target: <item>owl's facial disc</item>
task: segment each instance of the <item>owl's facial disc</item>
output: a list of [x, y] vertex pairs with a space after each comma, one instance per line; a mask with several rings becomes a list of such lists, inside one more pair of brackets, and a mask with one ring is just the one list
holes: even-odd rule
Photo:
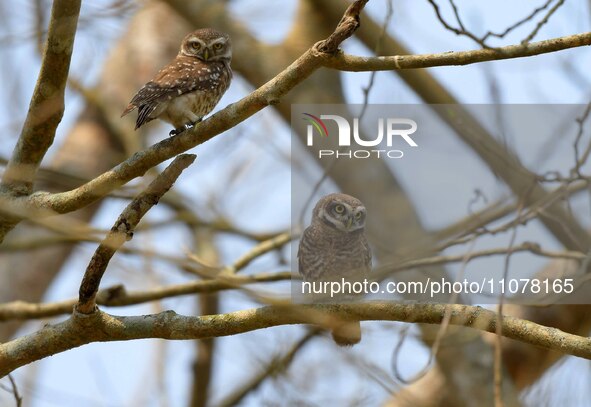
[[366, 211], [363, 206], [353, 207], [346, 203], [334, 202], [325, 209], [323, 208], [319, 216], [322, 219], [330, 226], [345, 233], [349, 233], [358, 230], [363, 229], [365, 225], [365, 215]]
[[208, 58], [213, 61], [219, 61], [226, 60], [229, 62], [231, 59], [232, 54], [231, 49], [231, 44], [229, 38], [220, 38], [213, 41], [208, 45], [208, 49], [209, 53]]
[[200, 39], [196, 37], [191, 37], [185, 41], [181, 49], [181, 54], [188, 56], [194, 57], [200, 55], [206, 47], [206, 44]]
[[186, 40], [181, 49], [181, 54], [185, 56], [195, 57], [205, 62], [212, 61], [222, 61], [227, 59], [228, 63], [231, 59], [231, 46], [228, 38], [223, 37], [215, 39], [209, 42], [206, 42], [197, 37], [193, 36]]

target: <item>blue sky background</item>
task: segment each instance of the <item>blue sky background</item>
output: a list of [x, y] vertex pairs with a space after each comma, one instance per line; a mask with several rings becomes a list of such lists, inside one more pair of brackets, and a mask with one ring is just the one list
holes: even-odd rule
[[[15, 375], [29, 406], [184, 406], [190, 384], [194, 342], [140, 341], [90, 345], [54, 356], [17, 371]], [[289, 159], [292, 149], [289, 126], [268, 108], [229, 133], [194, 149], [200, 159], [182, 175], [176, 187], [190, 198], [200, 213], [213, 214], [211, 200], [224, 202], [214, 207], [243, 228], [256, 231], [289, 229], [291, 216], [291, 180], [302, 175], [292, 172]], [[457, 67], [429, 69], [462, 103], [585, 104], [591, 99], [591, 54], [587, 47], [542, 56]], [[364, 323], [364, 342], [350, 350], [337, 349], [328, 339], [318, 339], [300, 355], [284, 379], [271, 379], [246, 400], [246, 405], [259, 405], [264, 401], [308, 398], [316, 404], [326, 405], [326, 395], [338, 394], [344, 401], [355, 395], [373, 405], [383, 401], [397, 384], [390, 380], [388, 388], [380, 388], [365, 374], [365, 370], [390, 372], [390, 359], [401, 323]], [[507, 191], [454, 135], [439, 135], [426, 143], [420, 160], [391, 163], [393, 169], [413, 201], [426, 228], [437, 229], [464, 216], [476, 185], [493, 200]], [[0, 102], [0, 126], [1, 132], [0, 156], [8, 157], [18, 136], [35, 83], [40, 61], [32, 36], [32, 1], [10, 2], [0, 2]], [[212, 390], [215, 400], [220, 400], [234, 386], [246, 380], [251, 373], [305, 332], [302, 327], [281, 327], [220, 339]], [[436, 19], [431, 6], [424, 0], [396, 0], [388, 32], [406, 44], [415, 54], [474, 49], [478, 47], [473, 41], [446, 31]], [[124, 16], [84, 20], [77, 36], [71, 75], [92, 87], [114, 42], [123, 34], [131, 14]], [[581, 359], [565, 358], [528, 396], [536, 406], [541, 396], [548, 405], [584, 405], [588, 398], [589, 364]], [[233, 0], [231, 12], [264, 42], [280, 42], [288, 31], [297, 1]], [[510, 140], [523, 162], [533, 168], [568, 168], [572, 160], [572, 136], [549, 129], [519, 134]], [[124, 281], [127, 287], [136, 289], [188, 280], [166, 263], [119, 255], [114, 258], [103, 281], [104, 287]], [[500, 31], [544, 2], [504, 0], [486, 2], [456, 1], [466, 24], [473, 32]], [[538, 40], [589, 31], [591, 16], [588, 0], [567, 1], [534, 40]], [[81, 244], [47, 294], [47, 302], [76, 296], [82, 273], [96, 246]], [[379, 72], [369, 102], [411, 104], [422, 102], [394, 73]], [[164, 239], [149, 233], [133, 238], [132, 247], [156, 248], [164, 253], [183, 257], [189, 240], [186, 230], [170, 227]], [[195, 314], [195, 297], [164, 300], [160, 306], [152, 304], [105, 310], [119, 315], [135, 315], [171, 309], [183, 314]], [[397, 361], [403, 374], [409, 376], [421, 369], [428, 355], [423, 345], [411, 338]], [[68, 91], [65, 115], [47, 159], [56, 151], [83, 107], [81, 97]], [[361, 103], [369, 73], [341, 73], [349, 103]], [[252, 246], [234, 237], [220, 239], [223, 263], [233, 261]], [[112, 199], [103, 206], [92, 224], [105, 228], [110, 226], [126, 202]], [[534, 223], [519, 234], [520, 240], [534, 239], [550, 249], [560, 248], [539, 224]], [[221, 293], [222, 312], [256, 306], [244, 293]], [[238, 76], [216, 109], [220, 109], [247, 94], [253, 88]], [[275, 254], [255, 261], [244, 273], [287, 269], [278, 265]], [[512, 265], [535, 271], [546, 262], [532, 256], [515, 256]], [[90, 16], [110, 4], [110, 0], [83, 1], [83, 16]], [[385, 1], [371, 0], [365, 9], [378, 21], [384, 20]], [[575, 201], [576, 213], [586, 225], [590, 222], [588, 196]], [[350, 39], [343, 45], [346, 52], [357, 55], [372, 55], [357, 39]], [[532, 29], [527, 26], [493, 45], [516, 44]], [[478, 248], [506, 246], [508, 235], [483, 240]], [[473, 263], [474, 269], [499, 269], [502, 258]], [[162, 206], [150, 212], [147, 220], [165, 219], [171, 214]], [[457, 179], [450, 194], [450, 185], [442, 185], [433, 174], [434, 167], [447, 179]], [[276, 284], [263, 287], [273, 293], [289, 293], [288, 284]], [[154, 125], [153, 142], [169, 131], [165, 125]], [[27, 323], [20, 334], [37, 330], [40, 322]], [[0, 405], [10, 405], [10, 398], [0, 389]], [[540, 164], [539, 158], [549, 144], [549, 159]], [[491, 81], [497, 83], [498, 101], [492, 96]], [[447, 18], [451, 19], [450, 9], [443, 7]], [[164, 379], [159, 380], [155, 372], [160, 369]], [[464, 247], [448, 251], [461, 254]], [[335, 370], [335, 359], [341, 368]]]

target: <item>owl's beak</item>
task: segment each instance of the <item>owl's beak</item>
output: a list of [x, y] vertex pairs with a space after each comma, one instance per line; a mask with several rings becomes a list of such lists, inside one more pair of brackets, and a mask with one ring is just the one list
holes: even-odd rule
[[351, 216], [347, 218], [346, 228], [348, 231], [351, 227], [353, 222], [353, 217]]
[[209, 58], [209, 49], [207, 48], [206, 47], [203, 54], [203, 58], [206, 62]]

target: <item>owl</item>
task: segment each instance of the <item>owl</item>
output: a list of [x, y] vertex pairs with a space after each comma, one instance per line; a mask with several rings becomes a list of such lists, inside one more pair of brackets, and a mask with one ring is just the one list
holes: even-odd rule
[[180, 51], [174, 60], [157, 73], [155, 77], [140, 89], [123, 112], [122, 117], [126, 115], [137, 108], [138, 112], [135, 129], [152, 120], [157, 118], [172, 124], [175, 128], [170, 132], [170, 136], [178, 134], [197, 123], [213, 109], [228, 88], [232, 78], [232, 72], [230, 66], [232, 54], [231, 42], [228, 35], [210, 28], [196, 30], [185, 37], [181, 45]]
[[[356, 198], [342, 193], [334, 193], [321, 198], [315, 206], [310, 226], [305, 229], [299, 244], [298, 255], [299, 272], [305, 281], [341, 281], [341, 278], [353, 282], [367, 276], [371, 269], [371, 252], [364, 232], [366, 217], [366, 209], [362, 202]], [[334, 341], [342, 347], [358, 343], [361, 338], [361, 330], [359, 322], [352, 322], [345, 325], [332, 333]]]

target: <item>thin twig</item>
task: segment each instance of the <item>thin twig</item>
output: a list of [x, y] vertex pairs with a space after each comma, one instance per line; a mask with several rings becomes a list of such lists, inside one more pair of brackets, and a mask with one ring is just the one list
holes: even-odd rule
[[[494, 349], [493, 375], [494, 379], [494, 397], [495, 407], [504, 407], [503, 396], [503, 390], [502, 386], [503, 382], [502, 357], [502, 323], [496, 325]], [[514, 251], [519, 223], [515, 223], [511, 234], [506, 255], [504, 260], [503, 277], [503, 281], [508, 280], [510, 261]], [[499, 300], [497, 311], [497, 319], [502, 322], [505, 296], [505, 292], [502, 290]], [[520, 198], [517, 213], [517, 218], [521, 218], [521, 213], [524, 208], [524, 200]], [[527, 196], [528, 191], [524, 191], [524, 196]]]
[[538, 33], [542, 27], [544, 25], [548, 22], [550, 17], [563, 5], [565, 0], [558, 0], [558, 1], [548, 12], [544, 17], [536, 26], [532, 32], [523, 40], [522, 39], [522, 44], [526, 44], [530, 42]]
[[16, 407], [21, 407], [22, 405], [23, 399], [19, 392], [16, 382], [11, 374], [10, 375], [9, 373], [8, 378], [11, 384], [11, 390], [16, 402]]
[[[499, 49], [494, 47], [489, 46], [485, 41], [490, 37], [503, 38], [508, 34], [517, 28], [530, 21], [540, 12], [549, 7], [553, 0], [549, 0], [543, 5], [534, 9], [530, 14], [508, 27], [502, 33], [496, 33], [489, 31], [480, 38], [466, 28], [460, 16], [458, 8], [453, 0], [449, 0], [452, 10], [459, 28], [454, 27], [446, 21], [441, 12], [438, 4], [433, 0], [428, 0], [435, 12], [437, 18], [440, 22], [447, 30], [459, 35], [465, 36], [471, 39], [485, 49]], [[538, 22], [533, 30], [526, 38], [521, 41], [521, 44], [527, 44], [534, 38], [542, 27], [564, 2], [564, 0], [558, 0], [557, 4], [549, 10], [547, 14]]]
[[301, 338], [292, 345], [290, 349], [281, 356], [272, 357], [265, 368], [261, 370], [258, 374], [252, 375], [247, 382], [242, 384], [235, 390], [216, 405], [219, 407], [228, 407], [237, 405], [252, 392], [256, 391], [265, 380], [283, 373], [287, 370], [299, 352], [314, 338], [323, 331], [318, 329], [311, 329]]
[[540, 12], [544, 10], [549, 7], [553, 0], [549, 0], [541, 6], [536, 8], [527, 16], [508, 27], [501, 33], [495, 33], [490, 31], [483, 36], [482, 40], [485, 41], [489, 37], [494, 37], [502, 39], [511, 32], [522, 25], [531, 20]]
[[316, 47], [320, 52], [330, 54], [335, 53], [342, 42], [353, 35], [354, 32], [356, 31], [360, 24], [360, 14], [366, 4], [370, 0], [358, 0], [350, 4], [334, 31], [327, 39], [318, 43]]
[[590, 115], [591, 111], [591, 102], [587, 104], [587, 105], [581, 117], [577, 118], [576, 121], [578, 125], [578, 131], [575, 140], [574, 144], [575, 162], [575, 166], [573, 170], [571, 170], [571, 176], [575, 175], [579, 177], [584, 178], [580, 171], [581, 167], [585, 164], [591, 153], [591, 141], [587, 146], [581, 157], [579, 151], [579, 143], [583, 135], [584, 131], [584, 124]]
[[262, 255], [282, 247], [296, 237], [290, 233], [284, 233], [260, 243], [244, 255], [237, 260], [231, 265], [222, 270], [222, 273], [227, 274], [235, 274], [246, 267], [254, 260]]
[[[118, 285], [100, 290], [96, 297], [97, 304], [102, 306], [117, 307], [135, 305], [167, 298], [205, 293], [213, 293], [224, 290], [233, 290], [242, 288], [245, 284], [251, 284], [282, 281], [290, 280], [292, 276], [291, 272], [263, 273], [251, 275], [227, 277], [223, 279], [218, 279], [194, 281], [182, 284], [170, 285], [142, 291], [133, 291], [127, 292], [124, 286]], [[70, 299], [62, 301], [49, 303], [30, 303], [22, 301], [17, 301], [0, 304], [0, 321], [35, 319], [70, 314], [79, 299]]]

